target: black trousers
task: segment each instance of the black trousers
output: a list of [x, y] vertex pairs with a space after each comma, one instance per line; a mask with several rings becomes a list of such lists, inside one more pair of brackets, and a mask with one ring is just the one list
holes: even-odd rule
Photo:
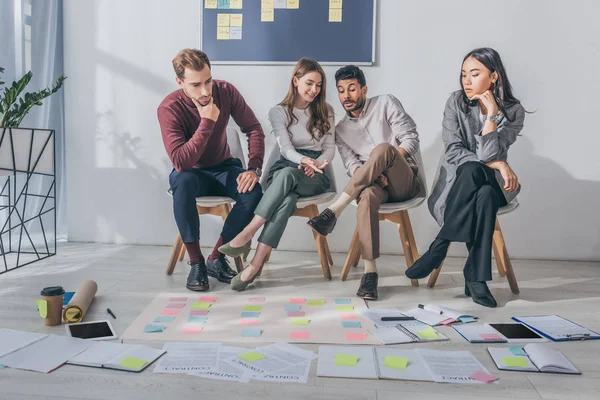
[[236, 202], [225, 221], [221, 235], [224, 244], [229, 242], [244, 229], [254, 216], [254, 211], [262, 196], [261, 185], [257, 183], [251, 191], [244, 193], [238, 193], [236, 180], [239, 174], [245, 172], [240, 161], [236, 159], [229, 159], [214, 167], [199, 169], [192, 169], [179, 172], [173, 170], [169, 176], [170, 185], [173, 195], [173, 204], [175, 220], [184, 243], [190, 243], [199, 241], [199, 220], [195, 198], [203, 196], [224, 196], [232, 198]]
[[458, 168], [456, 177], [447, 199], [444, 215], [444, 223], [437, 237], [453, 242], [465, 242], [469, 251], [469, 255], [463, 271], [465, 281], [491, 281], [492, 242], [498, 208], [507, 205], [503, 192], [496, 180], [494, 170], [479, 162], [467, 162]]

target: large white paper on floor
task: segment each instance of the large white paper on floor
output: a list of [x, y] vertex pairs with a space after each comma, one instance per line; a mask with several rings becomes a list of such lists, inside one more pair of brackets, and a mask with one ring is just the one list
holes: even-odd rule
[[96, 367], [101, 367], [120, 354], [129, 349], [131, 345], [113, 342], [96, 341], [91, 343], [91, 347], [83, 352], [68, 360], [68, 364]]
[[203, 378], [219, 380], [242, 382], [247, 383], [250, 375], [244, 368], [234, 366], [224, 361], [226, 359], [246, 353], [252, 350], [248, 348], [229, 346], [220, 346], [218, 349], [218, 356], [217, 371], [210, 371], [192, 372], [187, 375], [196, 376]]
[[[379, 369], [379, 377], [382, 379], [406, 380], [421, 381], [434, 381], [418, 353], [415, 349], [398, 349], [377, 347], [376, 352]], [[387, 356], [406, 358], [408, 360], [405, 370], [385, 366], [385, 361]]]
[[13, 352], [1, 358], [0, 363], [9, 367], [47, 373], [59, 367], [78, 354], [88, 349], [94, 342], [65, 336], [49, 335], [47, 337], [19, 350]]
[[[378, 379], [377, 364], [376, 366], [374, 347], [342, 346], [320, 346], [319, 351], [317, 371], [317, 376], [330, 377], [353, 378]], [[355, 366], [335, 365], [336, 355], [345, 355], [357, 357], [357, 362]]]
[[276, 373], [271, 373], [252, 377], [253, 380], [284, 383], [307, 383], [310, 371], [311, 363], [312, 362], [308, 361], [303, 364], [295, 365], [280, 371]]
[[362, 314], [375, 324], [376, 327], [395, 327], [400, 321], [382, 321], [381, 318], [384, 317], [404, 317], [408, 316], [404, 314], [399, 310], [395, 308], [370, 308], [363, 311]]
[[489, 374], [489, 372], [470, 351], [443, 351], [424, 349], [416, 349], [416, 350], [425, 364], [435, 382], [458, 383], [483, 383], [469, 377], [479, 371]]
[[[368, 330], [375, 325], [360, 313], [367, 308], [363, 300], [354, 296], [339, 299], [304, 295], [295, 293], [288, 296], [262, 296], [242, 294], [236, 295], [193, 295], [177, 293], [160, 293], [121, 336], [122, 339], [135, 340], [189, 341], [248, 343], [280, 342], [297, 343], [322, 343], [364, 345], [375, 345], [380, 343]], [[199, 301], [205, 303], [214, 296], [214, 300], [206, 310], [194, 309], [194, 303]], [[156, 332], [143, 332], [146, 325], [160, 325], [166, 328]], [[308, 325], [293, 325], [293, 318], [308, 318]], [[344, 321], [360, 322], [359, 328], [344, 328]], [[244, 335], [246, 328], [257, 328], [259, 335]], [[261, 310], [255, 311], [244, 306], [259, 306]], [[325, 302], [321, 305], [312, 305], [319, 301]]]
[[45, 338], [49, 335], [45, 334], [20, 331], [9, 329], [2, 328], [4, 329], [0, 329], [0, 357], [4, 356], [29, 345]]
[[180, 373], [187, 374], [191, 372], [212, 371], [216, 371], [217, 369], [219, 348], [222, 343], [200, 343], [178, 342], [170, 342], [164, 344], [163, 350], [168, 351], [157, 363], [154, 369], [153, 373]]
[[258, 348], [254, 350], [248, 349], [248, 351], [254, 351], [266, 357], [252, 363], [235, 356], [224, 361], [236, 367], [241, 367], [252, 375], [257, 375], [274, 374], [296, 365], [303, 364], [316, 358], [318, 356], [311, 351], [304, 350], [296, 346], [286, 343], [276, 343], [271, 345]]

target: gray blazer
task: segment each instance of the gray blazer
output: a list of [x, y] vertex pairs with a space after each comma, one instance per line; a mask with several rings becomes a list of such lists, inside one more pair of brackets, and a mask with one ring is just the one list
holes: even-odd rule
[[[444, 110], [442, 138], [444, 143], [445, 151], [442, 157], [428, 202], [429, 211], [441, 227], [442, 226], [446, 201], [454, 180], [458, 167], [467, 162], [474, 161], [486, 163], [491, 161], [498, 160], [506, 162], [509, 147], [513, 144], [522, 128], [525, 115], [524, 108], [519, 104], [513, 105], [506, 109], [506, 113], [512, 122], [505, 117], [499, 124], [496, 130], [484, 136], [480, 136], [484, 124], [481, 120], [478, 106], [470, 107], [469, 113], [464, 113], [459, 105], [462, 101], [462, 90], [451, 93]], [[513, 200], [520, 190], [520, 186], [516, 192], [508, 192], [503, 190], [507, 203]], [[495, 171], [497, 181], [502, 189], [504, 182], [499, 171]]]

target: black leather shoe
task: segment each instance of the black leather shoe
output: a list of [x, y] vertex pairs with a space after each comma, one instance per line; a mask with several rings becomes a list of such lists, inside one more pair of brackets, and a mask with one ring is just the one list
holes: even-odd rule
[[213, 260], [207, 260], [207, 267], [208, 275], [215, 278], [220, 282], [229, 284], [232, 281], [230, 280], [238, 274], [230, 268], [230, 265], [226, 257], [223, 255]]
[[411, 279], [423, 279], [430, 275], [433, 271], [441, 266], [446, 256], [450, 242], [444, 239], [436, 239], [431, 245], [428, 251], [427, 251], [409, 268], [405, 272], [406, 276]]
[[497, 306], [497, 303], [490, 291], [486, 283], [487, 282], [466, 282], [465, 294], [471, 296], [474, 302], [483, 306], [493, 308]]
[[337, 220], [336, 215], [329, 209], [327, 208], [317, 216], [311, 219], [307, 222], [315, 231], [324, 236], [325, 236], [332, 232], [336, 224]]
[[209, 282], [207, 272], [207, 267], [204, 261], [198, 261], [190, 264], [191, 268], [187, 279], [186, 288], [193, 291], [209, 291]]
[[363, 275], [359, 288], [357, 292], [357, 296], [362, 298], [366, 300], [378, 300], [378, 293], [377, 289], [378, 283], [378, 274], [375, 272], [370, 272]]

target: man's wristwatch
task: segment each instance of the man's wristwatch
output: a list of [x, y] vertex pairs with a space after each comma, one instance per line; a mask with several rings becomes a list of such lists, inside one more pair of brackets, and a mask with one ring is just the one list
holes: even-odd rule
[[248, 168], [248, 171], [252, 171], [256, 173], [259, 178], [262, 176], [262, 170], [259, 168], [253, 167], [255, 168]]
[[489, 115], [487, 119], [491, 122], [497, 125], [498, 124], [500, 123], [504, 116], [502, 112], [500, 111], [499, 111], [495, 114], [490, 116]]

